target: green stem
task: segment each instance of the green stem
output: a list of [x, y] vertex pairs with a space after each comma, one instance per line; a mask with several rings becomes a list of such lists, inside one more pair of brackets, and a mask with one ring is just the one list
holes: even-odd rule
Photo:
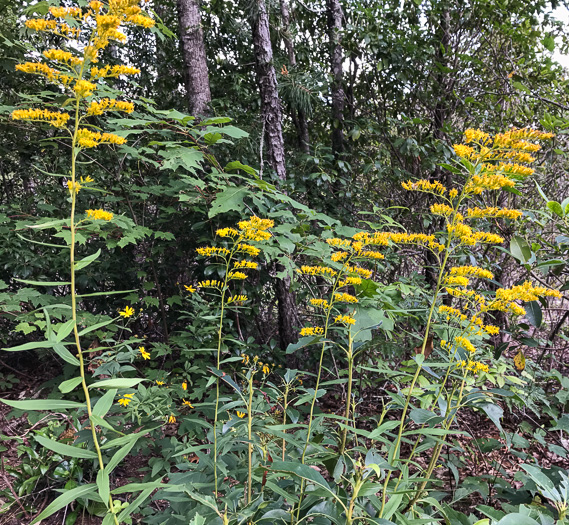
[[347, 438], [348, 426], [349, 424], [350, 408], [352, 392], [353, 374], [353, 365], [354, 361], [353, 348], [353, 340], [350, 328], [348, 338], [349, 336], [348, 347], [348, 385], [346, 405], [345, 416], [345, 427], [343, 431], [342, 436], [341, 446], [339, 452], [340, 455], [343, 455], [345, 448]]
[[249, 381], [249, 396], [247, 409], [248, 411], [248, 473], [247, 496], [246, 505], [250, 504], [252, 497], [252, 455], [253, 451], [252, 436], [252, 412], [253, 390], [253, 382], [254, 374], [252, 371]]

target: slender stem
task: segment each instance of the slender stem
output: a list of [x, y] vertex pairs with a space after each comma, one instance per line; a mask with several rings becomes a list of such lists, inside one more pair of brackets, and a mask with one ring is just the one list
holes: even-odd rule
[[[72, 307], [72, 318], [74, 322], [73, 329], [75, 344], [79, 361], [79, 368], [82, 388], [85, 396], [85, 402], [90, 422], [92, 436], [97, 455], [100, 470], [104, 471], [105, 466], [96, 430], [96, 425], [91, 421], [92, 413], [92, 407], [90, 395], [86, 379], [85, 363], [78, 330], [77, 321], [77, 301], [76, 286], [75, 263], [76, 227], [75, 220], [77, 193], [76, 188], [76, 159], [79, 152], [77, 145], [77, 137], [80, 118], [79, 119], [80, 99], [78, 96], [75, 105], [75, 119], [74, 130], [72, 138], [71, 165], [71, 179], [72, 185], [70, 190], [71, 198], [70, 227], [70, 287]], [[115, 524], [120, 525], [115, 513], [113, 505], [112, 496], [109, 496], [109, 508], [114, 520]]]
[[346, 404], [345, 417], [345, 428], [343, 429], [341, 446], [339, 452], [340, 455], [343, 455], [345, 448], [347, 437], [348, 428], [349, 422], [351, 399], [352, 392], [353, 374], [354, 355], [353, 354], [353, 340], [350, 328], [348, 338], [349, 336], [348, 347], [348, 384]]
[[252, 436], [252, 413], [253, 391], [253, 382], [254, 374], [252, 371], [249, 380], [249, 395], [247, 408], [248, 412], [248, 475], [247, 494], [247, 498], [246, 505], [250, 504], [252, 497], [252, 455], [253, 451]]
[[[286, 425], [287, 412], [288, 404], [288, 396], [290, 385], [289, 383], [286, 383], [285, 388], [283, 402], [283, 425]], [[286, 447], [286, 441], [283, 436], [282, 443], [282, 461], [285, 461]], [[286, 429], [283, 429], [283, 433], [287, 434], [286, 433]]]

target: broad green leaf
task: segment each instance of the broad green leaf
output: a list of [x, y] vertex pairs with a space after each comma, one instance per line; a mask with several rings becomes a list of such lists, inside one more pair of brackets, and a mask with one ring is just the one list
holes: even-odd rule
[[551, 211], [553, 212], [561, 218], [563, 218], [564, 214], [561, 204], [555, 201], [549, 201], [547, 204], [547, 208]]
[[39, 286], [50, 286], [54, 287], [59, 286], [69, 285], [72, 283], [63, 281], [59, 282], [50, 282], [32, 281], [20, 279], [13, 279], [16, 281], [21, 282], [25, 284]]
[[543, 316], [541, 307], [539, 301], [532, 301], [525, 304], [524, 307], [526, 310], [526, 316], [531, 324], [538, 329], [541, 325], [543, 320]]
[[104, 469], [110, 473], [114, 470], [127, 455], [136, 443], [137, 439], [131, 441], [119, 449], [113, 456]]
[[184, 145], [169, 148], [158, 152], [159, 155], [165, 159], [162, 164], [162, 169], [165, 170], [169, 169], [174, 171], [181, 167], [193, 174], [199, 169], [201, 168], [200, 164], [203, 159], [203, 154], [200, 150]]
[[557, 490], [553, 481], [542, 472], [540, 468], [532, 465], [520, 465], [528, 474], [546, 498], [556, 501], [562, 501], [561, 494]]
[[517, 513], [513, 513], [507, 515], [500, 520], [496, 525], [541, 525], [537, 521], [530, 517], [522, 514]]
[[12, 347], [4, 348], [1, 350], [12, 352], [32, 350], [39, 349], [52, 348], [55, 343], [48, 341], [42, 341], [40, 342], [32, 342]]
[[89, 389], [95, 388], [114, 389], [121, 389], [132, 388], [138, 384], [144, 381], [144, 379], [134, 378], [116, 378], [114, 379], [108, 379], [97, 382], [89, 386]]
[[162, 488], [163, 489], [167, 489], [180, 490], [180, 487], [173, 485], [168, 485], [163, 483], [159, 480], [151, 482], [131, 483], [117, 488], [111, 491], [111, 494], [115, 495], [119, 494], [136, 492], [140, 490], [145, 490], [149, 489], [153, 490]]
[[48, 439], [43, 436], [38, 435], [34, 437], [42, 446], [59, 454], [71, 457], [87, 459], [97, 459], [97, 454], [93, 451], [87, 450]]
[[231, 171], [240, 169], [251, 175], [256, 175], [256, 170], [250, 166], [240, 163], [242, 162], [236, 161], [232, 161], [234, 162], [229, 162], [225, 167], [224, 171]]
[[93, 409], [92, 412], [93, 415], [103, 418], [107, 414], [111, 407], [113, 403], [114, 398], [117, 392], [117, 389], [110, 389], [98, 400]]
[[211, 204], [208, 216], [212, 218], [221, 213], [225, 213], [229, 211], [238, 212], [243, 208], [243, 200], [251, 191], [245, 187], [230, 187], [217, 194], [215, 199]]
[[111, 424], [104, 419], [92, 413], [90, 417], [91, 422], [96, 426], [100, 426], [108, 429], [115, 432], [118, 432]]
[[7, 405], [20, 410], [31, 411], [40, 411], [47, 410], [51, 411], [55, 410], [74, 409], [84, 409], [85, 405], [84, 404], [71, 401], [54, 399], [40, 400], [25, 400], [19, 401], [4, 399], [0, 399], [0, 401]]
[[76, 377], [71, 379], [70, 379], [63, 382], [58, 386], [59, 390], [63, 393], [68, 393], [75, 389], [82, 382], [82, 378], [80, 377]]
[[71, 319], [65, 323], [60, 326], [57, 331], [56, 338], [57, 342], [61, 342], [72, 332], [75, 325], [75, 320]]
[[38, 523], [50, 516], [59, 510], [65, 507], [79, 498], [84, 497], [90, 494], [94, 494], [96, 491], [96, 484], [89, 484], [77, 487], [67, 491], [57, 498], [42, 512], [33, 520], [30, 525], [33, 525]]
[[58, 355], [65, 361], [73, 365], [77, 366], [81, 365], [78, 359], [65, 347], [63, 343], [53, 343], [53, 351]]
[[106, 326], [114, 321], [115, 320], [111, 319], [109, 320], [103, 321], [101, 322], [86, 328], [79, 332], [78, 336], [82, 337], [82, 336]]
[[104, 504], [109, 508], [110, 484], [109, 476], [109, 472], [106, 467], [105, 469], [99, 470], [97, 474], [96, 482], [99, 494]]
[[75, 262], [75, 270], [77, 271], [82, 269], [86, 267], [93, 262], [99, 257], [101, 253], [101, 249], [98, 250], [98, 251], [93, 254], [90, 255], [79, 261]]
[[528, 262], [531, 258], [532, 254], [531, 249], [526, 241], [522, 238], [518, 236], [513, 236], [510, 243], [510, 252], [512, 255], [514, 257], [522, 263], [524, 264]]
[[142, 491], [140, 495], [123, 510], [118, 516], [119, 523], [121, 523], [131, 514], [140, 507], [143, 502], [150, 497], [155, 488], [149, 488]]
[[123, 436], [104, 443], [101, 447], [102, 450], [105, 450], [117, 447], [120, 447], [131, 442], [134, 442], [141, 437], [151, 432], [157, 428], [160, 428], [160, 426], [156, 426], [136, 433]]

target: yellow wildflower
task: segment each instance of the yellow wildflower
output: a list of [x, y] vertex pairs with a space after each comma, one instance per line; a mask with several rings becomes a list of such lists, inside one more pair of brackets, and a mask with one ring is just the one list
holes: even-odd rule
[[380, 253], [380, 252], [368, 250], [364, 250], [358, 254], [359, 256], [364, 258], [380, 260], [385, 258], [384, 254]]
[[135, 75], [140, 73], [140, 69], [129, 66], [123, 65], [116, 65], [112, 66], [108, 65], [101, 68], [95, 66], [90, 69], [91, 80], [102, 78], [106, 78], [117, 77], [121, 75]]
[[303, 265], [299, 271], [301, 273], [308, 275], [313, 275], [315, 276], [320, 275], [328, 277], [333, 277], [338, 273], [330, 267], [320, 266], [311, 266]]
[[467, 214], [469, 218], [486, 218], [490, 217], [503, 218], [507, 218], [513, 220], [517, 219], [523, 215], [521, 211], [513, 209], [502, 208], [494, 207], [489, 207], [482, 209], [475, 207], [475, 208], [467, 210]]
[[92, 101], [89, 106], [87, 110], [87, 115], [102, 115], [106, 111], [120, 111], [128, 113], [132, 113], [134, 110], [134, 104], [131, 102], [122, 101], [118, 101], [114, 99], [104, 98], [99, 101]]
[[358, 299], [354, 296], [350, 294], [346, 293], [340, 293], [336, 292], [335, 294], [334, 292], [334, 300], [337, 302], [358, 303]]
[[156, 380], [156, 384], [159, 386], [163, 386], [165, 383], [164, 381]]
[[190, 293], [194, 293], [196, 292], [196, 288], [195, 288], [191, 285], [184, 285], [185, 290], [189, 292]]
[[334, 318], [334, 322], [339, 323], [341, 323], [347, 325], [351, 325], [355, 324], [356, 321], [354, 317], [349, 315], [339, 315]]
[[454, 276], [471, 276], [480, 278], [493, 279], [494, 275], [489, 271], [482, 268], [471, 266], [462, 266], [458, 267], [452, 267], [450, 270], [450, 274]]
[[11, 116], [13, 120], [21, 120], [40, 121], [45, 122], [55, 127], [59, 128], [65, 126], [70, 117], [69, 113], [54, 112], [44, 109], [26, 109], [13, 111]]
[[186, 391], [188, 387], [188, 385], [187, 381], [183, 381], [182, 386], [183, 390]]
[[346, 247], [350, 246], [351, 242], [349, 239], [331, 238], [325, 239], [327, 244], [334, 247]]
[[248, 414], [244, 413], [246, 412], [236, 411], [236, 415], [240, 418], [242, 419], [243, 418]]
[[230, 271], [227, 276], [229, 280], [243, 280], [247, 278], [247, 276], [245, 273], [237, 271]]
[[327, 300], [323, 299], [314, 298], [309, 300], [311, 305], [325, 309], [329, 308], [329, 304]]
[[222, 237], [235, 237], [239, 235], [239, 232], [233, 228], [227, 228], [219, 229], [216, 231], [216, 235]]
[[70, 180], [68, 180], [67, 183], [68, 188], [70, 193], [72, 194], [74, 193], [78, 193], [82, 187], [82, 185], [78, 182], [74, 182]]
[[482, 144], [487, 143], [490, 139], [490, 135], [478, 129], [474, 129], [470, 128], [464, 132], [464, 143], [478, 142]]
[[266, 362], [262, 367], [262, 372], [264, 375], [268, 375], [270, 372], [270, 368]]
[[244, 302], [248, 300], [248, 297], [245, 295], [232, 295], [234, 296], [230, 296], [227, 300], [227, 304], [231, 304], [234, 303], [239, 304]]
[[331, 255], [331, 260], [334, 262], [338, 262], [342, 261], [348, 257], [348, 252], [340, 251], [338, 252], [336, 252]]
[[251, 245], [241, 243], [237, 245], [237, 251], [240, 252], [245, 253], [253, 257], [254, 257], [258, 256], [261, 251], [260, 249]]
[[95, 84], [86, 80], [81, 79], [76, 82], [73, 89], [78, 97], [85, 98], [91, 96], [96, 88]]
[[465, 349], [469, 352], [475, 354], [476, 350], [473, 344], [467, 339], [464, 337], [458, 336], [454, 338], [456, 345]]
[[149, 360], [151, 357], [150, 353], [146, 351], [144, 347], [142, 346], [140, 346], [138, 350], [139, 350], [140, 353], [144, 360]]
[[224, 257], [230, 254], [230, 250], [226, 248], [220, 247], [203, 247], [201, 248], [197, 248], [196, 250], [199, 255], [206, 256], [220, 256]]
[[83, 14], [81, 8], [77, 7], [49, 7], [49, 13], [56, 18], [63, 18], [68, 17], [77, 18], [81, 18]]
[[221, 288], [223, 284], [221, 281], [213, 280], [206, 280], [198, 282], [197, 286], [200, 288]]
[[168, 419], [168, 423], [171, 424], [177, 423], [176, 422], [176, 417], [172, 414], [171, 414]]
[[430, 210], [434, 215], [451, 216], [454, 211], [454, 209], [450, 206], [446, 204], [438, 203], [436, 204], [431, 205]]
[[91, 209], [87, 210], [86, 209], [87, 219], [96, 220], [100, 220], [109, 221], [113, 219], [114, 215], [113, 213], [105, 211], [101, 209], [92, 210]]
[[365, 279], [370, 279], [372, 275], [373, 272], [370, 270], [356, 266], [346, 266], [345, 269], [347, 273], [352, 273], [360, 276], [364, 278]]
[[472, 158], [475, 152], [474, 148], [464, 145], [454, 144], [453, 147], [455, 153], [458, 157], [469, 159], [467, 158]]
[[124, 310], [118, 312], [121, 317], [128, 318], [134, 315], [135, 311], [134, 308], [131, 307], [127, 305], [124, 309]]
[[194, 408], [194, 407], [191, 403], [190, 401], [184, 400], [183, 401], [183, 405], [188, 406], [190, 408]]
[[133, 398], [134, 394], [124, 394], [122, 398], [118, 400], [118, 404], [125, 407], [132, 401], [132, 396]]
[[49, 60], [60, 62], [67, 64], [71, 66], [78, 66], [84, 63], [82, 59], [74, 55], [70, 52], [59, 49], [50, 49], [43, 52], [43, 55]]
[[323, 328], [319, 327], [305, 327], [301, 329], [300, 334], [302, 336], [309, 336], [321, 335], [325, 334]]
[[439, 181], [432, 182], [426, 179], [422, 179], [414, 182], [412, 181], [403, 182], [402, 185], [403, 188], [409, 191], [419, 191], [429, 193], [433, 193], [439, 195], [443, 195], [447, 190]]
[[244, 260], [240, 261], [235, 261], [234, 264], [234, 268], [239, 269], [239, 268], [252, 269], [257, 269], [258, 267], [258, 263], [250, 261]]

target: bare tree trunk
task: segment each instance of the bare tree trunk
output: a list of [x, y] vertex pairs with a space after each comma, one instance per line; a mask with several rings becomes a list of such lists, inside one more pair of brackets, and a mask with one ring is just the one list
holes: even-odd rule
[[282, 112], [277, 87], [276, 73], [274, 68], [272, 47], [270, 37], [268, 12], [264, 0], [256, 0], [256, 11], [251, 20], [254, 50], [257, 72], [257, 78], [260, 91], [262, 116], [264, 123], [268, 160], [280, 181], [286, 181], [284, 142], [282, 132]]
[[332, 82], [331, 86], [332, 104], [332, 148], [335, 156], [339, 156], [344, 150], [344, 136], [343, 132], [344, 122], [344, 102], [345, 96], [343, 86], [343, 53], [340, 33], [343, 26], [343, 12], [340, 4], [340, 0], [327, 0], [327, 10], [329, 39], [331, 51], [331, 68]]
[[[283, 40], [288, 56], [291, 69], [297, 65], [294, 47], [294, 44], [290, 36], [290, 13], [288, 0], [280, 0], [280, 6], [283, 29]], [[292, 119], [297, 131], [300, 149], [305, 153], [310, 154], [310, 147], [308, 125], [305, 112], [301, 109], [296, 110], [291, 107]]]
[[179, 23], [180, 42], [185, 71], [185, 79], [189, 111], [193, 115], [206, 115], [208, 111], [208, 105], [211, 100], [211, 96], [208, 71], [199, 6], [199, 0], [177, 0]]

